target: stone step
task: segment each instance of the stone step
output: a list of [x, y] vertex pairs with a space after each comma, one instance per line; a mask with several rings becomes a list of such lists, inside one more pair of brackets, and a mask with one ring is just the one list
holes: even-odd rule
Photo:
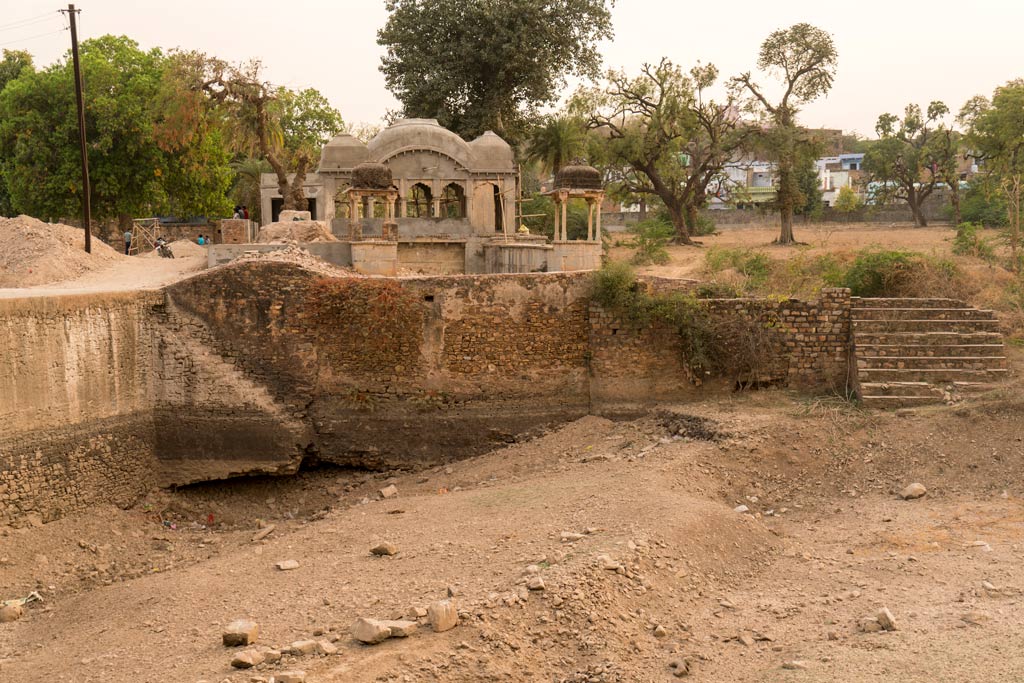
[[988, 332], [984, 331], [966, 332], [937, 331], [929, 332], [896, 332], [854, 330], [854, 337], [855, 347], [859, 349], [865, 347], [876, 345], [895, 346], [952, 346], [1001, 344], [1002, 336], [997, 332]]
[[1000, 379], [1008, 372], [1004, 369], [998, 368], [982, 370], [936, 368], [914, 369], [858, 368], [858, 379], [860, 383], [913, 382], [928, 382], [938, 384], [961, 382], [988, 382]]
[[863, 395], [860, 400], [862, 407], [869, 408], [887, 410], [894, 410], [900, 408], [916, 407], [930, 405], [942, 405], [942, 396], [892, 396]]
[[852, 318], [855, 322], [869, 320], [991, 320], [995, 318], [994, 312], [990, 310], [966, 308], [858, 308], [854, 307], [852, 311]]
[[960, 308], [965, 309], [970, 308], [964, 301], [945, 298], [871, 298], [851, 297], [851, 303], [854, 308]]
[[998, 344], [858, 344], [856, 350], [858, 357], [979, 357], [1001, 357], [1004, 351], [1004, 345]]
[[951, 320], [928, 320], [908, 319], [906, 320], [877, 320], [853, 321], [852, 327], [855, 334], [863, 332], [870, 333], [923, 332], [949, 332], [966, 333], [988, 331], [997, 331], [999, 321], [994, 319], [966, 320], [961, 319]]
[[883, 369], [964, 369], [975, 370], [1000, 369], [1005, 367], [1005, 357], [999, 356], [874, 356], [858, 353], [857, 358], [858, 368]]
[[937, 396], [941, 399], [943, 392], [942, 388], [927, 382], [861, 382], [860, 387], [860, 393], [864, 396], [893, 396], [916, 397], [932, 397]]

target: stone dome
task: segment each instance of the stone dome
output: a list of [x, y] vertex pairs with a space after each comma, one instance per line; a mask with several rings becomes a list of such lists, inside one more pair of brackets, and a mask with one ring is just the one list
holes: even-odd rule
[[555, 189], [570, 189], [603, 190], [603, 180], [599, 170], [591, 166], [580, 163], [575, 163], [561, 168], [555, 176]]
[[366, 145], [350, 134], [344, 133], [332, 138], [322, 149], [319, 171], [339, 171], [351, 169], [369, 158]]
[[468, 144], [472, 150], [477, 170], [509, 172], [514, 172], [515, 166], [513, 150], [508, 143], [492, 131], [487, 131]]
[[384, 164], [376, 162], [366, 161], [356, 166], [352, 171], [352, 176], [351, 183], [353, 188], [364, 189], [391, 189], [393, 182], [392, 171]]
[[439, 125], [435, 119], [407, 119], [398, 121], [375, 136], [367, 145], [369, 157], [377, 162], [384, 162], [402, 152], [424, 150], [438, 152], [455, 160], [466, 168], [472, 167], [473, 163], [472, 155], [469, 145], [458, 135]]

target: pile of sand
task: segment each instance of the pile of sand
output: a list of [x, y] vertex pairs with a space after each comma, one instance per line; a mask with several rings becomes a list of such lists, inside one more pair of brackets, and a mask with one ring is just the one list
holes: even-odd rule
[[271, 223], [260, 228], [256, 243], [313, 242], [331, 242], [338, 241], [327, 226], [325, 221], [291, 221]]
[[61, 224], [46, 223], [24, 215], [13, 218], [0, 218], [0, 287], [24, 287], [53, 283], [77, 278], [87, 273], [107, 268], [122, 260], [126, 257], [94, 236], [91, 242], [91, 253], [84, 252], [84, 234], [81, 229]]
[[334, 265], [313, 255], [293, 242], [288, 242], [284, 249], [264, 252], [254, 251], [245, 252], [231, 262], [231, 264], [256, 261], [263, 262], [284, 262], [296, 264], [306, 269], [326, 276], [339, 277], [365, 277], [349, 269]]
[[[187, 239], [181, 239], [170, 243], [171, 250], [175, 258], [198, 257], [207, 258], [207, 248]], [[161, 258], [155, 249], [146, 253], [143, 257], [150, 258]]]

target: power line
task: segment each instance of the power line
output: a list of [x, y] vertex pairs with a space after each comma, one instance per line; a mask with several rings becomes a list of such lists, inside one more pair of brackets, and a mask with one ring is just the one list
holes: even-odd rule
[[52, 16], [53, 16], [52, 12], [46, 14], [28, 18], [0, 25], [0, 31], [9, 30], [15, 28], [19, 28], [40, 22]]
[[13, 41], [5, 43], [0, 43], [0, 47], [8, 46], [22, 43], [22, 42], [34, 40], [39, 38], [62, 33], [70, 29], [65, 27], [58, 30], [26, 37]]

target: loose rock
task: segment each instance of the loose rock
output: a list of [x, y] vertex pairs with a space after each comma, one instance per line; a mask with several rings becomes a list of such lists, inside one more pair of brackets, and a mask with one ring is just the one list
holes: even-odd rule
[[222, 639], [224, 645], [229, 647], [250, 645], [256, 642], [260, 631], [259, 626], [255, 621], [244, 619], [240, 619], [232, 622], [228, 624], [223, 633]]
[[24, 614], [24, 609], [22, 605], [18, 604], [7, 605], [0, 608], [0, 623], [9, 623], [19, 620]]
[[288, 650], [291, 654], [302, 655], [308, 655], [313, 653], [316, 649], [317, 643], [313, 640], [302, 640], [293, 642], [289, 647]]
[[391, 543], [384, 542], [370, 549], [371, 554], [378, 556], [392, 556], [398, 553], [397, 546]]
[[384, 499], [389, 499], [394, 497], [398, 495], [397, 487], [393, 484], [387, 486], [379, 491], [380, 496]]
[[432, 627], [435, 632], [441, 632], [449, 630], [455, 627], [458, 622], [458, 614], [454, 601], [448, 599], [435, 602], [428, 607], [428, 619]]
[[242, 669], [251, 668], [260, 664], [264, 661], [265, 657], [262, 653], [256, 650], [251, 649], [237, 653], [231, 662], [231, 666]]
[[910, 500], [922, 497], [927, 494], [927, 490], [921, 483], [912, 483], [900, 492], [900, 497], [905, 500]]
[[283, 571], [287, 571], [297, 569], [300, 565], [298, 561], [294, 560], [285, 560], [285, 561], [276, 562], [275, 566], [278, 570]]
[[359, 618], [354, 623], [350, 630], [353, 637], [361, 642], [368, 644], [376, 644], [392, 636], [391, 630], [384, 622], [373, 619], [363, 618]]
[[271, 683], [305, 683], [306, 679], [306, 671], [297, 670], [295, 671], [285, 671], [275, 674], [271, 679]]
[[894, 631], [898, 629], [893, 615], [887, 607], [883, 607], [876, 613], [875, 617], [883, 629], [887, 631]]
[[389, 628], [391, 637], [407, 637], [416, 632], [418, 626], [416, 622], [404, 620], [381, 621], [381, 623]]

